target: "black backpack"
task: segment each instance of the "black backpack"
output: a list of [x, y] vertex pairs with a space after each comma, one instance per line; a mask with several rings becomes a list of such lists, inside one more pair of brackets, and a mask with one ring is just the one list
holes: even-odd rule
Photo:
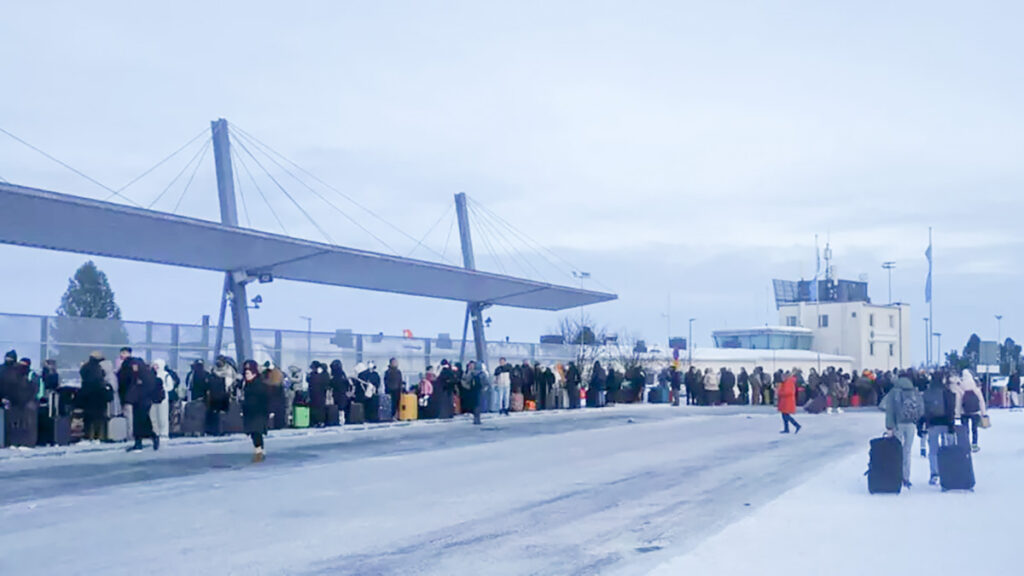
[[962, 410], [964, 414], [970, 415], [979, 413], [981, 411], [980, 400], [977, 393], [973, 390], [968, 390], [964, 392], [962, 400]]
[[930, 420], [934, 420], [944, 418], [946, 414], [944, 392], [942, 388], [929, 387], [924, 393], [925, 417]]

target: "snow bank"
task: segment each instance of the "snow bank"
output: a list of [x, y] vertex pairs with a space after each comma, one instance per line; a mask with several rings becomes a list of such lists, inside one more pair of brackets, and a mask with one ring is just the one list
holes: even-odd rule
[[652, 571], [650, 576], [665, 576], [682, 574], [784, 576], [804, 575], [859, 576], [866, 574], [1008, 574], [1017, 565], [1024, 507], [1020, 484], [1024, 469], [1024, 413], [994, 412], [992, 429], [980, 431], [982, 451], [973, 457], [977, 482], [975, 492], [948, 492], [928, 485], [929, 466], [915, 448], [912, 472], [913, 489], [898, 496], [869, 496], [866, 486], [867, 438], [863, 449], [705, 541], [690, 553], [667, 562]]

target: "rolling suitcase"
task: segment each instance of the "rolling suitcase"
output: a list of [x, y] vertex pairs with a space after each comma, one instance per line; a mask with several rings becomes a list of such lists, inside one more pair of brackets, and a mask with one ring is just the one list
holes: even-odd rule
[[270, 393], [268, 401], [268, 427], [271, 429], [282, 429], [287, 427], [287, 400], [282, 389], [279, 388]]
[[901, 492], [903, 479], [902, 474], [903, 458], [902, 443], [894, 437], [884, 437], [870, 440], [869, 468], [866, 474], [868, 478], [868, 489], [871, 494], [897, 494]]
[[387, 394], [380, 394], [375, 396], [371, 403], [372, 407], [372, 411], [371, 418], [373, 422], [388, 422], [392, 421], [392, 414], [391, 397]]
[[52, 444], [59, 446], [69, 446], [72, 442], [72, 426], [71, 417], [67, 416], [57, 416], [52, 419]]
[[340, 408], [336, 405], [332, 404], [325, 407], [325, 426], [341, 426]]
[[244, 420], [241, 405], [237, 400], [232, 399], [229, 404], [229, 408], [227, 412], [223, 413], [222, 418], [222, 434], [239, 434], [244, 433]]
[[956, 434], [943, 434], [940, 438], [940, 446], [937, 457], [940, 480], [941, 491], [956, 490], [973, 490], [975, 485], [975, 479], [967, 426], [956, 426]]
[[168, 423], [169, 435], [172, 437], [178, 437], [183, 435], [183, 405], [181, 401], [176, 401], [169, 403], [168, 416]]
[[[125, 442], [128, 438], [128, 428], [127, 419], [122, 416], [119, 416], [108, 419], [106, 429], [106, 440], [109, 442]], [[197, 436], [202, 433], [203, 420], [199, 421]], [[203, 413], [203, 418], [205, 418], [205, 409]]]
[[296, 428], [308, 428], [310, 425], [310, 408], [307, 406], [294, 406], [293, 411], [293, 426]]
[[825, 396], [819, 395], [807, 403], [804, 408], [807, 413], [814, 414], [819, 414], [825, 411], [827, 407], [827, 400]]
[[525, 404], [525, 396], [521, 393], [512, 393], [510, 397], [510, 404], [509, 408], [510, 412], [520, 412], [524, 410]]
[[365, 409], [364, 404], [357, 402], [350, 402], [347, 412], [345, 423], [356, 425], [365, 423]]
[[[188, 403], [184, 406], [182, 418], [182, 434], [186, 436], [202, 436], [205, 430], [207, 417], [207, 408], [205, 402], [201, 400], [197, 400]], [[111, 425], [108, 426], [108, 438], [112, 441], [117, 441], [110, 432]], [[125, 420], [125, 429], [127, 432], [127, 426]], [[110, 419], [112, 425], [114, 419]]]
[[418, 419], [418, 400], [416, 394], [402, 394], [400, 397], [400, 403], [398, 416], [400, 421], [410, 421]]
[[26, 406], [22, 407], [11, 407], [6, 410], [6, 420], [5, 424], [6, 446], [35, 447], [38, 442], [38, 413], [35, 406]]
[[85, 434], [84, 411], [80, 409], [75, 409], [71, 411], [70, 422], [70, 434], [71, 442], [76, 442], [80, 441], [84, 438]]

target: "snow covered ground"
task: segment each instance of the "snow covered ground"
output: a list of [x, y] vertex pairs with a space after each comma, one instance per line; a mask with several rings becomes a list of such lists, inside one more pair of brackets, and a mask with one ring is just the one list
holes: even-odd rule
[[[832, 564], [847, 564], [853, 549], [830, 539], [828, 530], [874, 543], [860, 550], [875, 550], [889, 538], [904, 534], [890, 529], [900, 521], [917, 530], [964, 534], [971, 525], [966, 503], [1002, 486], [1008, 499], [1010, 483], [1020, 477], [989, 469], [1013, 450], [1000, 436], [1022, 432], [998, 416], [978, 459], [979, 494], [923, 496], [925, 485], [903, 498], [868, 498], [863, 479], [867, 440], [879, 432], [882, 415], [873, 411], [831, 416], [798, 416], [806, 426], [799, 436], [779, 436], [779, 416], [767, 408], [679, 408], [646, 405], [570, 412], [534, 413], [487, 419], [481, 428], [465, 420], [278, 433], [269, 438], [267, 462], [250, 465], [247, 439], [175, 440], [156, 453], [126, 454], [118, 447], [86, 446], [38, 451], [0, 451], [0, 574], [642, 574], [768, 574], [763, 558], [807, 561], [821, 550], [836, 551], [800, 574], [832, 573]], [[901, 514], [931, 514], [935, 508], [913, 505], [928, 498], [945, 511], [920, 522]], [[845, 521], [875, 511], [869, 531], [855, 535], [859, 526]]]
[[982, 451], [973, 457], [977, 484], [974, 492], [945, 492], [927, 485], [929, 473], [927, 461], [915, 453], [912, 471], [913, 489], [898, 496], [869, 496], [862, 474], [866, 468], [867, 448], [853, 454], [699, 545], [695, 550], [668, 562], [651, 572], [651, 576], [672, 576], [680, 574], [714, 574], [774, 576], [896, 574], [960, 575], [1020, 573], [1024, 510], [1024, 414], [998, 410], [992, 413], [993, 428], [981, 431]]

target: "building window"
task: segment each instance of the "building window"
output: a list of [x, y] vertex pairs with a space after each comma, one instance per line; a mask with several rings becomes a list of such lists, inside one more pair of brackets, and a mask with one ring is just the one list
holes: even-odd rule
[[870, 327], [874, 327], [875, 323], [874, 322], [874, 314], [869, 314], [869, 325]]
[[894, 344], [890, 343], [889, 346], [889, 356], [891, 357], [895, 356], [894, 351], [895, 351], [895, 347]]
[[893, 315], [889, 315], [889, 327], [891, 328], [895, 328], [895, 319]]
[[786, 319], [786, 326], [790, 327], [794, 327], [797, 326], [797, 316], [787, 316]]
[[819, 329], [820, 328], [827, 328], [828, 326], [828, 316], [827, 314], [825, 315], [819, 315], [818, 322]]
[[869, 343], [869, 354], [872, 356], [876, 355], [875, 354], [875, 349], [874, 342], [870, 342], [872, 343]]

